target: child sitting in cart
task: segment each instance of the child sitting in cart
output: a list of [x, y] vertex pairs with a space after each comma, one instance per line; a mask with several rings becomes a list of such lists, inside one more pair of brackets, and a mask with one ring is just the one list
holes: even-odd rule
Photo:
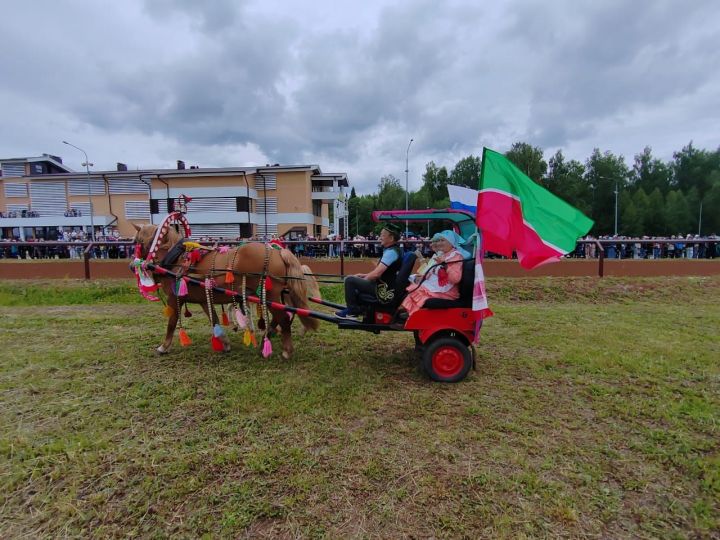
[[434, 254], [427, 262], [418, 269], [418, 273], [410, 276], [411, 285], [407, 288], [408, 294], [402, 303], [402, 307], [407, 311], [408, 317], [422, 307], [428, 298], [455, 299], [459, 298], [459, 286], [462, 276], [462, 260], [471, 256], [460, 246], [465, 242], [458, 234], [451, 230], [446, 230], [434, 235], [430, 242]]

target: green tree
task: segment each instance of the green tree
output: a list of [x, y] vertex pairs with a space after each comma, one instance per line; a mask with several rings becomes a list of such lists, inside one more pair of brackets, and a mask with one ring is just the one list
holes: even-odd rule
[[620, 196], [619, 200], [621, 216], [620, 218], [619, 229], [620, 234], [634, 237], [643, 235], [643, 225], [641, 216], [634, 202], [633, 197], [627, 189]]
[[357, 204], [357, 214], [359, 217], [359, 221], [357, 225], [357, 229], [359, 233], [365, 236], [376, 229], [377, 224], [372, 221], [372, 211], [378, 208], [377, 201], [377, 195], [372, 194], [359, 197]]
[[[596, 148], [586, 163], [585, 179], [592, 190], [592, 217], [595, 221], [594, 230], [596, 234], [606, 234], [614, 232], [615, 210], [615, 190], [621, 193], [625, 190], [628, 183], [629, 172], [622, 156], [617, 156], [609, 152], [602, 153]], [[618, 208], [618, 213], [622, 212]]]
[[644, 189], [646, 193], [651, 193], [655, 188], [659, 188], [663, 194], [669, 192], [672, 175], [672, 168], [660, 160], [652, 157], [652, 151], [650, 147], [645, 147], [642, 153], [636, 155], [631, 178], [632, 183], [637, 187]]
[[691, 142], [680, 151], [673, 154], [674, 160], [672, 164], [673, 176], [673, 185], [687, 194], [693, 186], [697, 187], [698, 192], [701, 197], [711, 188], [720, 170], [720, 149], [712, 152], [696, 149]]
[[677, 234], [686, 235], [690, 231], [692, 220], [690, 211], [684, 194], [679, 190], [673, 190], [668, 193], [665, 206], [666, 222], [670, 234]]
[[401, 209], [405, 209], [405, 191], [398, 180], [392, 175], [387, 175], [382, 177], [378, 185], [377, 202], [377, 209], [384, 210]]
[[665, 203], [663, 195], [659, 187], [657, 187], [648, 195], [647, 204], [644, 217], [645, 230], [646, 234], [654, 236], [664, 235], [669, 232], [665, 218]]
[[481, 158], [471, 155], [460, 160], [455, 166], [450, 174], [449, 181], [450, 184], [462, 186], [478, 190], [481, 170]]
[[713, 184], [702, 200], [702, 211], [701, 234], [705, 235], [716, 234], [720, 234], [720, 179]]
[[548, 175], [545, 181], [547, 189], [559, 197], [577, 208], [585, 214], [590, 215], [592, 208], [592, 193], [589, 185], [583, 176], [584, 172], [584, 167], [580, 162], [573, 160], [566, 162], [562, 151], [558, 150], [554, 156], [549, 159]]
[[429, 194], [434, 208], [437, 202], [438, 201], [447, 198], [448, 173], [445, 167], [439, 167], [432, 161], [426, 165], [426, 170], [423, 176], [423, 186]]
[[543, 158], [543, 153], [542, 149], [523, 142], [515, 142], [509, 151], [504, 155], [517, 166], [520, 170], [537, 183], [543, 185], [543, 180], [547, 172], [547, 163]]

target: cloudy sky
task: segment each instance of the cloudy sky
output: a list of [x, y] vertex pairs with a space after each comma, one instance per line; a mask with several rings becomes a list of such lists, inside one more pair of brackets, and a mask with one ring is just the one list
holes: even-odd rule
[[515, 140], [543, 147], [547, 159], [559, 147], [569, 157], [584, 161], [595, 147], [624, 155], [628, 163], [648, 144], [664, 160], [693, 139], [696, 146], [715, 150], [720, 143], [720, 3], [716, 0], [497, 1], [281, 0], [64, 0], [3, 1], [2, 20], [0, 158], [56, 153], [71, 167], [80, 169], [81, 153], [60, 143], [64, 139], [86, 149], [96, 169], [113, 169], [117, 160], [135, 168], [174, 167], [177, 158], [202, 167], [318, 163], [324, 172], [346, 172], [359, 193], [373, 192], [381, 175], [392, 174], [404, 181], [405, 157], [410, 138], [410, 189], [418, 189], [427, 161], [451, 167], [462, 157], [479, 153], [484, 145], [505, 152]]

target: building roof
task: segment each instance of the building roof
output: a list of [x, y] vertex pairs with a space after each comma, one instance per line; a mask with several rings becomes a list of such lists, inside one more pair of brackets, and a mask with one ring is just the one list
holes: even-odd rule
[[25, 163], [48, 162], [67, 172], [73, 172], [73, 169], [63, 164], [60, 157], [47, 154], [42, 154], [44, 155], [33, 157], [2, 158], [0, 158], [0, 163]]

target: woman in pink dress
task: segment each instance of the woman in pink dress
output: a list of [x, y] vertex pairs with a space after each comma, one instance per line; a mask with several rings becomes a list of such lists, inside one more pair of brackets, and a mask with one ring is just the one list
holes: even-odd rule
[[408, 294], [402, 303], [402, 307], [407, 311], [408, 317], [423, 306], [426, 300], [430, 298], [455, 299], [459, 298], [459, 285], [462, 275], [462, 261], [468, 253], [459, 251], [462, 238], [453, 231], [447, 230], [432, 236], [431, 247], [435, 253], [428, 262], [420, 267], [417, 274], [413, 274], [410, 278], [412, 284], [407, 288]]

